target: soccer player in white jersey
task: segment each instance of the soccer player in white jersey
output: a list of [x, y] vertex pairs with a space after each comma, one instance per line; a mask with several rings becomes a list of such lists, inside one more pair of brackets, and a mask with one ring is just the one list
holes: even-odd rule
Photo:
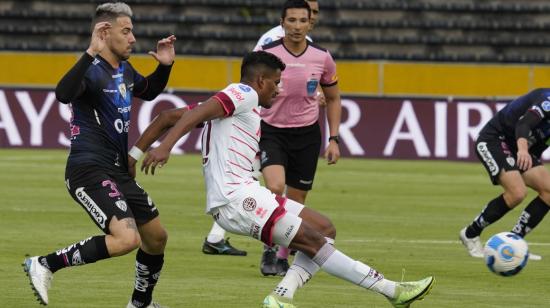
[[[206, 254], [221, 255], [246, 256], [248, 252], [233, 247], [225, 237], [225, 230], [214, 222], [209, 233], [203, 243], [202, 252]], [[279, 273], [285, 274], [287, 266], [283, 264], [277, 263], [277, 261], [274, 250], [266, 250], [263, 257], [264, 259], [268, 259], [268, 264], [264, 264], [265, 260], [262, 263], [262, 272], [272, 275]], [[254, 50], [261, 50], [262, 46], [285, 37], [285, 32], [282, 25], [278, 25], [262, 35], [255, 46]], [[310, 32], [314, 27], [319, 17], [319, 3], [315, 0], [306, 0], [311, 10], [310, 25]], [[326, 100], [321, 90], [317, 88], [317, 98], [321, 106], [326, 106]], [[259, 157], [256, 161], [258, 165], [254, 170], [258, 173], [257, 178], [260, 174]], [[306, 39], [312, 42], [312, 39], [306, 35]]]
[[[383, 295], [396, 307], [408, 307], [410, 303], [423, 298], [430, 290], [434, 282], [433, 277], [411, 282], [396, 282], [387, 279], [373, 268], [344, 254], [333, 246], [333, 240], [336, 230], [329, 219], [317, 212], [289, 199], [274, 194], [252, 177], [252, 165], [259, 148], [259, 139], [261, 134], [259, 107], [270, 108], [274, 97], [278, 94], [278, 87], [285, 65], [276, 55], [262, 51], [248, 53], [244, 58], [241, 67], [241, 83], [231, 84], [201, 104], [191, 109], [186, 108], [163, 111], [150, 125], [132, 148], [131, 153], [142, 153], [169, 128], [167, 135], [158, 147], [149, 151], [141, 166], [142, 171], [154, 173], [156, 168], [160, 168], [168, 162], [171, 149], [179, 139], [200, 123], [207, 122], [202, 137], [202, 158], [207, 197], [207, 211], [219, 225], [230, 232], [255, 238], [270, 246], [275, 244], [298, 250], [296, 256], [286, 275], [273, 292], [264, 298], [263, 307], [293, 308], [292, 299], [295, 291], [302, 286], [320, 269], [332, 275]], [[137, 161], [132, 161], [133, 167]]]

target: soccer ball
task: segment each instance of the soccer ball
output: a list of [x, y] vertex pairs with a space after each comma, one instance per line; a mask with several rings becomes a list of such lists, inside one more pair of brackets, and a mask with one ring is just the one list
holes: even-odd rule
[[502, 276], [512, 276], [517, 274], [526, 266], [529, 255], [527, 242], [521, 237], [516, 234], [509, 232], [501, 232], [491, 237], [487, 242], [484, 248], [484, 257], [486, 264], [491, 271]]

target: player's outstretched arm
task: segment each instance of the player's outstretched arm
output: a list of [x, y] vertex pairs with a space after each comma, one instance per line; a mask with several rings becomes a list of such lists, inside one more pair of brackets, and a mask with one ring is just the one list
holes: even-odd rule
[[[338, 136], [340, 122], [341, 120], [341, 102], [338, 85], [337, 84], [327, 87], [323, 87], [323, 92], [325, 97], [326, 103], [327, 118], [329, 127], [329, 132], [330, 136]], [[339, 160], [340, 156], [339, 145], [335, 142], [330, 142], [325, 152], [324, 156], [328, 163], [329, 164], [335, 164]]]
[[174, 62], [175, 56], [174, 42], [176, 41], [176, 38], [173, 34], [168, 37], [162, 39], [158, 41], [156, 51], [149, 51], [149, 54], [155, 58], [160, 64], [165, 65], [170, 65]]
[[204, 103], [184, 113], [170, 130], [159, 147], [153, 149], [148, 152], [146, 157], [142, 163], [141, 170], [147, 174], [151, 167], [151, 174], [154, 175], [157, 165], [160, 169], [168, 161], [171, 150], [177, 141], [199, 124], [209, 120], [223, 117], [225, 113], [223, 108], [219, 102], [215, 98], [210, 98]]
[[76, 64], [65, 74], [56, 87], [55, 91], [57, 100], [65, 104], [69, 103], [81, 95], [85, 90], [84, 77], [95, 56], [105, 48], [105, 39], [107, 35], [107, 30], [111, 28], [111, 24], [108, 22], [99, 22], [94, 27], [89, 47]]
[[533, 109], [530, 109], [520, 118], [516, 124], [515, 130], [516, 140], [518, 150], [517, 155], [517, 164], [520, 170], [526, 171], [532, 167], [532, 160], [531, 156], [528, 151], [529, 147], [528, 140], [532, 130], [539, 124], [543, 117], [538, 112], [540, 111], [533, 111]]
[[174, 126], [176, 122], [180, 119], [182, 115], [190, 109], [189, 106], [181, 108], [176, 108], [162, 111], [149, 125], [141, 135], [129, 152], [128, 163], [128, 170], [131, 176], [135, 178], [136, 172], [135, 167], [137, 162], [146, 150], [170, 128]]

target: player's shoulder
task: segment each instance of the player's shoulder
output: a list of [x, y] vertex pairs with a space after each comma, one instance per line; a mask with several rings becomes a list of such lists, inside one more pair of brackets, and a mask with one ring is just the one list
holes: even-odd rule
[[283, 39], [281, 38], [266, 44], [262, 46], [262, 50], [266, 51], [267, 50], [275, 48], [282, 45], [283, 43]]
[[308, 45], [314, 49], [315, 50], [325, 53], [329, 53], [328, 49], [324, 48], [318, 44], [311, 41], [307, 41]]
[[230, 84], [224, 89], [221, 91], [223, 92], [233, 99], [237, 101], [241, 101], [241, 102], [248, 99], [257, 99], [257, 94], [255, 90], [251, 87], [245, 84], [241, 83], [234, 83]]

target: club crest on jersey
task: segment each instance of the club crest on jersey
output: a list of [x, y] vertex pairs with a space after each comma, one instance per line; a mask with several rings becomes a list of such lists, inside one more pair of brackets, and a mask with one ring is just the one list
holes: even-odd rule
[[256, 208], [256, 204], [257, 204], [255, 199], [250, 197], [249, 197], [243, 200], [243, 206], [244, 210], [248, 211], [252, 211]]
[[125, 98], [126, 96], [126, 87], [125, 83], [122, 83], [118, 85], [118, 89], [122, 97]]
[[549, 112], [550, 110], [550, 101], [545, 101], [543, 102], [542, 102], [541, 106], [544, 111]]

